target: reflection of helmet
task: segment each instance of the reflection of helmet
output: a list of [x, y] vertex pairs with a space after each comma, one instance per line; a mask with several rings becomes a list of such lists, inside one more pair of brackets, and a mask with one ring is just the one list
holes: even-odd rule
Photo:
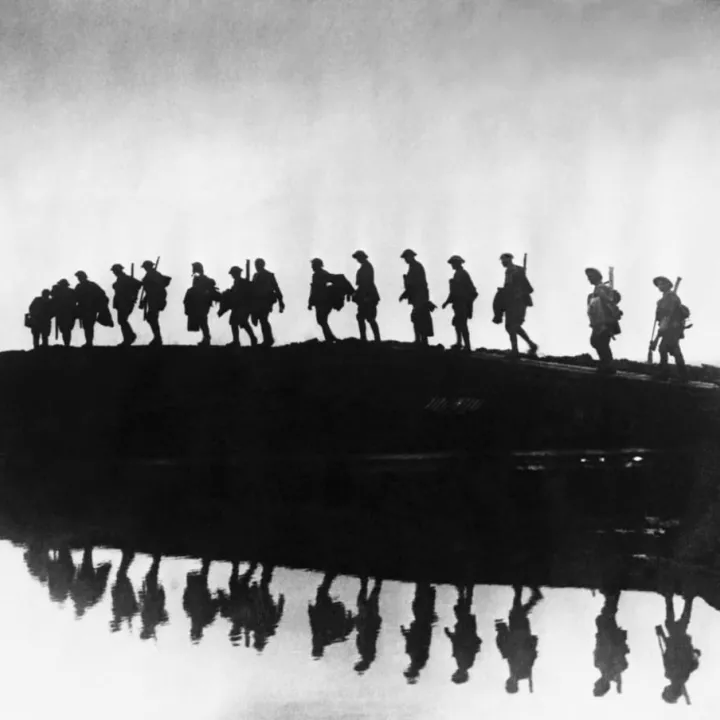
[[324, 267], [323, 259], [315, 258], [311, 260], [311, 266], [320, 268]]
[[407, 259], [408, 257], [412, 257], [412, 258], [416, 257], [416, 253], [412, 250], [411, 249], [408, 249], [404, 250], [400, 257], [403, 259]]
[[87, 275], [84, 271], [79, 271], [75, 273], [75, 275], [80, 281], [87, 280], [88, 276]]
[[452, 255], [447, 262], [452, 265], [453, 264], [457, 263], [462, 264], [465, 262], [463, 258], [457, 255]]
[[141, 267], [146, 270], [150, 269], [154, 269], [154, 267], [155, 267], [153, 262], [149, 260], [147, 260], [142, 263]]
[[122, 271], [124, 270], [124, 266], [118, 263], [116, 263], [111, 266], [110, 270], [114, 272], [117, 271]]
[[230, 276], [242, 275], [242, 271], [240, 267], [238, 266], [232, 266], [229, 271]]
[[193, 262], [192, 265], [192, 270], [195, 272], [200, 272], [200, 273], [204, 272], [204, 269], [202, 263], [198, 262]]
[[364, 260], [368, 259], [368, 255], [363, 251], [361, 250], [356, 250], [352, 255], [353, 258], [357, 260]]
[[661, 284], [666, 284], [672, 286], [672, 282], [666, 277], [662, 276], [658, 276], [653, 279], [653, 284], [657, 287], [659, 288]]

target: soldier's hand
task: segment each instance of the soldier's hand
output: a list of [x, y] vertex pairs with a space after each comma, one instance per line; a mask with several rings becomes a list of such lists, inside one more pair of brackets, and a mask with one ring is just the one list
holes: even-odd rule
[[312, 310], [312, 304], [311, 306], [309, 303], [308, 308], [309, 311]]
[[284, 302], [283, 304], [282, 301], [279, 305], [279, 312], [282, 313], [284, 312], [285, 308]]
[[402, 294], [399, 298], [399, 302], [402, 302], [404, 298], [404, 297]]
[[447, 302], [443, 303], [442, 308], [442, 309], [446, 309], [446, 308], [448, 304]]

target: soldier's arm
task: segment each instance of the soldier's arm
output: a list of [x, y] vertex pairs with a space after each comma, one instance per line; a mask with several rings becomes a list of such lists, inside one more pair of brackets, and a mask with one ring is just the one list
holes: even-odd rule
[[274, 274], [272, 276], [272, 288], [274, 293], [280, 304], [283, 304], [283, 296], [276, 278]]

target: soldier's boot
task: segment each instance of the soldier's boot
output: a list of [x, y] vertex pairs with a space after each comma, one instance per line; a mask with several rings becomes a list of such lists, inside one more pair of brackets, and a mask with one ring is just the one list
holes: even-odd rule
[[466, 327], [462, 332], [462, 335], [464, 343], [464, 350], [469, 353], [471, 350], [469, 331]]
[[452, 349], [459, 350], [462, 348], [461, 331], [461, 330], [456, 327], [455, 330], [456, 338], [456, 342], [453, 346], [452, 344]]
[[684, 357], [680, 349], [678, 348], [675, 354], [675, 359], [678, 373], [678, 377], [681, 382], [688, 382], [689, 378], [688, 376], [687, 367], [684, 360]]

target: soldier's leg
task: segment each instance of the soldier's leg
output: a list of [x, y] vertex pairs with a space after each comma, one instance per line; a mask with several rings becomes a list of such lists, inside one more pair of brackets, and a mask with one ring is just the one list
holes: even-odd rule
[[33, 348], [36, 349], [39, 347], [40, 341], [40, 333], [38, 329], [32, 328]]
[[246, 317], [240, 327], [245, 331], [249, 338], [252, 346], [257, 346], [257, 339], [253, 330], [249, 322], [249, 319]]
[[63, 323], [60, 327], [60, 331], [62, 338], [63, 344], [65, 347], [69, 347], [71, 343], [71, 339], [72, 333], [71, 327], [67, 324]]
[[381, 339], [379, 327], [376, 319], [374, 318], [369, 321], [370, 326], [373, 333], [374, 340], [379, 343]]
[[83, 323], [84, 333], [86, 341], [86, 346], [91, 347], [94, 341], [94, 327], [95, 321], [93, 317], [88, 317], [83, 319]]
[[325, 341], [332, 342], [336, 340], [336, 339], [329, 326], [329, 322], [330, 307], [318, 307], [316, 310], [316, 318], [318, 323], [322, 329]]
[[231, 320], [230, 325], [232, 336], [232, 340], [231, 345], [238, 346], [240, 345], [239, 330], [239, 325]]
[[452, 323], [455, 331], [456, 337], [456, 342], [453, 347], [460, 349], [462, 345], [462, 323], [457, 311], [455, 311]]
[[269, 346], [274, 345], [274, 338], [268, 317], [268, 313], [263, 313], [259, 318], [260, 323], [263, 337], [263, 344]]
[[467, 320], [465, 320], [461, 328], [461, 334], [465, 349], [469, 352], [471, 350], [470, 337], [469, 329]]
[[47, 347], [49, 344], [49, 339], [51, 331], [51, 325], [47, 325], [43, 327], [41, 335], [42, 345], [43, 347]]
[[159, 323], [159, 310], [152, 310], [148, 309], [146, 315], [146, 320], [152, 330], [153, 336], [152, 345], [162, 345], [162, 338]]
[[516, 334], [520, 337], [528, 344], [531, 354], [534, 354], [537, 350], [537, 344], [533, 342], [523, 327], [518, 325], [516, 329]]
[[209, 345], [211, 340], [209, 328], [207, 314], [201, 318], [199, 323], [200, 329], [202, 333], [202, 338], [199, 344], [202, 345]]
[[359, 331], [361, 341], [365, 342], [367, 339], [366, 325], [365, 316], [360, 306], [356, 315]]

